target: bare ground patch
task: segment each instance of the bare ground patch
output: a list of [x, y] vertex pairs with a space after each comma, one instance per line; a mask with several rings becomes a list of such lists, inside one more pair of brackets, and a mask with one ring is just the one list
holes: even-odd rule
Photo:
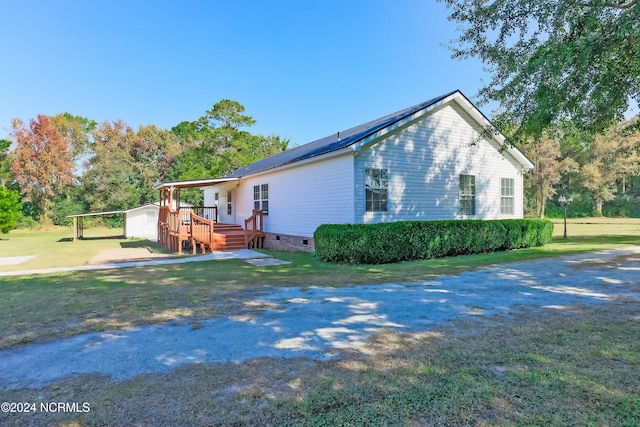
[[110, 248], [102, 250], [90, 260], [89, 264], [95, 265], [100, 264], [104, 264], [139, 261], [146, 261], [155, 259], [170, 258], [175, 257], [175, 255], [171, 254], [155, 252], [151, 247], [122, 247], [120, 248]]

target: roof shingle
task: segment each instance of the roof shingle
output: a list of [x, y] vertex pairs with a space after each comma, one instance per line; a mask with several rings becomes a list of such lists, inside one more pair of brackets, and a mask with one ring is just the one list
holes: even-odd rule
[[309, 143], [266, 158], [239, 169], [228, 175], [224, 178], [239, 178], [244, 176], [296, 162], [348, 147], [369, 136], [408, 117], [417, 112], [441, 101], [458, 91], [448, 93], [394, 113], [385, 116], [317, 140]]

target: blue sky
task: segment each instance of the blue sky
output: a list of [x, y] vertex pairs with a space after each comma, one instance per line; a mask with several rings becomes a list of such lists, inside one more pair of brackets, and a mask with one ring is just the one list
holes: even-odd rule
[[[281, 135], [300, 145], [460, 88], [473, 101], [486, 76], [477, 60], [454, 60], [445, 45], [455, 37], [456, 24], [447, 20], [448, 10], [434, 0], [423, 0], [173, 1], [3, 0], [0, 35], [0, 138], [6, 138], [11, 130], [11, 118], [18, 117], [26, 121], [40, 114], [52, 115], [64, 112], [88, 117], [99, 122], [121, 119], [134, 128], [146, 123], [169, 129], [184, 120], [195, 120], [220, 99], [228, 98], [240, 102], [258, 123], [249, 130], [253, 133]], [[482, 106], [483, 113], [490, 115], [490, 107]]]

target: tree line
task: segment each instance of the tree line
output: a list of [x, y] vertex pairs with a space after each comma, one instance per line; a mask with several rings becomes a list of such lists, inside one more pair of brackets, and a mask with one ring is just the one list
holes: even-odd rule
[[561, 120], [558, 124], [544, 130], [539, 138], [529, 137], [520, 139], [519, 147], [534, 164], [534, 170], [524, 176], [525, 191], [525, 215], [535, 217], [562, 217], [562, 208], [558, 202], [560, 195], [573, 200], [569, 208], [569, 216], [604, 216], [640, 217], [640, 127], [640, 115], [632, 119], [617, 121], [604, 132], [595, 134], [580, 129], [570, 120]]
[[449, 20], [456, 23], [458, 37], [450, 41], [451, 57], [460, 59], [475, 58], [481, 61], [490, 76], [478, 93], [480, 102], [497, 102], [502, 113], [494, 118], [494, 125], [507, 136], [509, 142], [521, 148], [537, 166], [532, 174], [526, 176], [526, 199], [528, 215], [558, 214], [557, 196], [574, 196], [570, 212], [576, 215], [626, 215], [640, 217], [640, 207], [638, 203], [638, 118], [624, 120], [629, 112], [640, 107], [640, 0], [539, 1], [523, 0], [438, 0], [450, 9]]
[[[244, 113], [245, 107], [235, 101], [221, 100], [196, 121], [185, 121], [168, 130], [152, 125], [141, 125], [136, 131], [121, 120], [99, 124], [88, 118], [67, 113], [50, 116], [40, 115], [27, 124], [16, 118], [13, 122], [13, 143], [5, 139], [0, 143], [0, 231], [6, 232], [19, 223], [25, 226], [68, 223], [67, 214], [121, 210], [156, 201], [159, 195], [152, 189], [158, 182], [220, 177], [262, 158], [287, 150], [290, 142], [277, 136], [254, 135], [244, 129], [254, 125], [256, 120]], [[562, 211], [557, 201], [559, 196], [571, 197], [574, 201], [569, 211], [571, 216], [640, 216], [640, 115], [632, 119], [617, 121], [604, 132], [593, 135], [566, 119], [543, 131], [539, 137], [520, 138], [518, 146], [534, 164], [534, 170], [525, 175], [525, 215], [533, 217], [560, 216]], [[197, 205], [202, 203], [202, 192], [194, 190], [183, 192], [183, 200]], [[501, 129], [507, 137], [513, 136], [516, 126], [505, 126]], [[500, 116], [496, 116], [496, 123], [505, 123]]]
[[[535, 2], [528, 0], [439, 0], [451, 10], [449, 20], [456, 22], [459, 37], [451, 41], [452, 57], [462, 59], [474, 57], [481, 61], [492, 77], [479, 92], [481, 102], [496, 101], [503, 112], [494, 117], [495, 126], [533, 161], [535, 169], [525, 176], [525, 211], [528, 216], [555, 216], [560, 213], [557, 196], [573, 197], [570, 215], [591, 215], [640, 216], [639, 141], [640, 118], [624, 119], [625, 113], [640, 106], [640, 0], [610, 0]], [[242, 129], [256, 122], [244, 113], [244, 106], [234, 101], [222, 100], [197, 120], [178, 124], [169, 131], [149, 125], [134, 130], [121, 121], [98, 125], [94, 120], [65, 113], [51, 117], [39, 116], [27, 124], [14, 119], [13, 142], [0, 139], [0, 231], [6, 232], [23, 216], [23, 222], [60, 223], [65, 214], [101, 210], [119, 210], [155, 200], [152, 186], [157, 181], [221, 176], [258, 159], [287, 149], [289, 141], [273, 136], [253, 135]], [[186, 194], [187, 201], [199, 202], [199, 193]]]
[[[152, 125], [142, 125], [134, 129], [121, 120], [99, 123], [86, 117], [64, 113], [53, 116], [40, 115], [26, 123], [19, 119], [13, 119], [12, 141], [0, 139], [0, 230], [5, 233], [16, 226], [57, 225], [68, 223], [66, 216], [70, 214], [123, 210], [159, 200], [158, 195], [152, 188], [159, 182], [219, 177], [267, 156], [281, 152], [288, 148], [290, 141], [275, 135], [266, 136], [253, 134], [244, 129], [255, 124], [255, 120], [245, 113], [245, 107], [236, 101], [224, 99], [217, 103], [201, 117], [193, 121], [185, 121], [168, 130]], [[202, 204], [202, 192], [195, 191], [183, 193], [183, 200], [193, 204]]]

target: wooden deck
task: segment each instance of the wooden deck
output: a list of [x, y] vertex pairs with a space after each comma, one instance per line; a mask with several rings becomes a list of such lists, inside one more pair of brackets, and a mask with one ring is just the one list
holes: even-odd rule
[[[245, 228], [239, 225], [217, 223], [217, 207], [207, 207], [183, 208], [177, 210], [171, 210], [161, 207], [158, 224], [158, 242], [167, 249], [182, 255], [184, 250], [189, 250], [194, 254], [199, 250], [200, 252], [236, 250], [250, 248], [259, 248], [263, 246], [265, 234], [263, 230], [263, 222], [264, 216], [262, 211], [254, 211], [251, 217], [244, 221]], [[199, 215], [204, 212], [210, 212], [205, 216]]]

